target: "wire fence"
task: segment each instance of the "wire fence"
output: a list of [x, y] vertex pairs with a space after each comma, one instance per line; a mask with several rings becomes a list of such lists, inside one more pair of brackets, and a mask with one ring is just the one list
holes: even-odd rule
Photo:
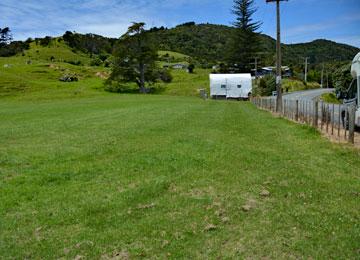
[[[313, 127], [318, 129], [323, 133], [340, 141], [345, 141], [354, 144], [355, 142], [355, 113], [356, 109], [355, 104], [331, 104], [319, 101], [297, 100], [283, 99], [282, 108], [280, 114], [285, 117], [293, 121], [313, 126]], [[251, 102], [259, 108], [276, 113], [276, 99], [267, 97], [254, 97]]]

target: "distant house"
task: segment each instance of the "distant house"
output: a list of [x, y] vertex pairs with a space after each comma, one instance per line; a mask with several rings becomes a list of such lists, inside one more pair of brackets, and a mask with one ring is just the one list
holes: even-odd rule
[[174, 69], [185, 69], [188, 67], [186, 65], [182, 64], [173, 64], [172, 67]]
[[[276, 75], [276, 67], [263, 67], [257, 70], [258, 71], [252, 70], [252, 75], [254, 76], [263, 77], [267, 75]], [[292, 72], [290, 68], [287, 66], [282, 66], [282, 76], [285, 77], [290, 77], [292, 76]]]

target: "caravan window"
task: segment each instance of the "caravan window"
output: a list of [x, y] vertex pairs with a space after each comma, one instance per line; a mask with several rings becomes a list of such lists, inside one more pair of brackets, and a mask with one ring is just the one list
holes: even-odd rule
[[243, 86], [241, 85], [237, 85], [237, 88], [241, 88]]
[[221, 85], [222, 90], [223, 89], [226, 89], [226, 85]]

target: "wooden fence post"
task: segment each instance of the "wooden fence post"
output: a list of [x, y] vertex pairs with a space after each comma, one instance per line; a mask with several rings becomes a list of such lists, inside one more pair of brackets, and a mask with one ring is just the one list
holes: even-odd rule
[[321, 103], [321, 130], [323, 130], [324, 116], [324, 105], [322, 101]]
[[282, 107], [281, 114], [283, 117], [284, 113], [284, 106], [285, 104], [283, 99], [282, 103]]
[[333, 103], [332, 107], [332, 111], [331, 122], [331, 126], [332, 130], [331, 131], [333, 136], [334, 134], [334, 128], [335, 114], [335, 106]]
[[311, 122], [310, 117], [310, 105], [309, 101], [306, 101], [306, 123], [309, 124], [310, 124], [310, 120]]
[[299, 121], [299, 100], [296, 100], [295, 115], [295, 121]]
[[349, 124], [349, 143], [354, 144], [354, 139], [355, 123], [355, 112], [356, 110], [354, 105], [351, 105], [349, 111], [349, 116], [348, 120]]
[[318, 126], [318, 101], [315, 101], [314, 104], [314, 116], [313, 121], [313, 125], [316, 129]]
[[341, 105], [338, 105], [338, 136], [340, 142], [340, 137], [341, 123]]
[[347, 129], [348, 131], [347, 126], [349, 118], [348, 115], [349, 111], [348, 110], [348, 106], [346, 106], [345, 111], [344, 130], [345, 133], [344, 134], [345, 141], [347, 138]]
[[328, 134], [329, 126], [329, 104], [327, 104], [326, 107], [326, 131]]

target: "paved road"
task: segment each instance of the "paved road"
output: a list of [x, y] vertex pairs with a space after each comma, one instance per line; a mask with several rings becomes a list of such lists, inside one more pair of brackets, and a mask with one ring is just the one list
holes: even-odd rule
[[284, 94], [283, 97], [284, 99], [293, 100], [306, 100], [310, 101], [314, 100], [319, 97], [323, 94], [325, 93], [329, 93], [334, 92], [334, 89], [327, 89], [323, 88], [325, 89], [317, 89], [301, 91], [293, 92], [288, 94]]
[[[288, 101], [293, 101], [286, 104], [291, 107], [289, 108], [295, 111], [295, 100], [299, 100], [299, 112], [303, 114], [308, 114], [306, 115], [314, 116], [315, 112], [314, 103], [322, 94], [326, 93], [330, 93], [336, 91], [333, 89], [329, 89], [323, 88], [325, 89], [317, 89], [301, 91], [294, 92], [283, 95], [283, 100]], [[347, 110], [349, 106], [341, 104], [339, 105], [328, 104], [324, 102], [319, 102], [318, 115], [322, 117], [322, 105], [327, 112], [325, 112], [336, 125], [344, 123], [341, 117], [342, 112]], [[275, 99], [277, 97], [267, 97], [271, 99]]]
[[[311, 115], [312, 117], [314, 114], [314, 101], [319, 98], [322, 94], [326, 93], [330, 93], [335, 91], [334, 89], [320, 88], [322, 89], [318, 89], [299, 91], [286, 94], [284, 92], [283, 99], [284, 100], [299, 100], [299, 109], [300, 113], [307, 113]], [[333, 107], [330, 103], [328, 107], [326, 103], [324, 103], [325, 108], [329, 109], [328, 110], [329, 115], [330, 115], [334, 118], [330, 119], [332, 120], [337, 124], [339, 124], [339, 115], [344, 108], [345, 110], [345, 105], [336, 105]], [[319, 109], [318, 113], [320, 116], [322, 112], [321, 108], [322, 103], [319, 104]], [[270, 97], [275, 99], [277, 97]], [[334, 114], [332, 111], [334, 107]], [[294, 105], [293, 103], [292, 106]]]

